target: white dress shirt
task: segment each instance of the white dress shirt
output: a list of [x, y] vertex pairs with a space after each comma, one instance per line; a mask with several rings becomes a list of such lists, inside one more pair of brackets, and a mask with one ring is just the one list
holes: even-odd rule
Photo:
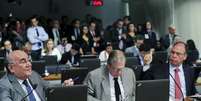
[[42, 50], [42, 56], [48, 55], [52, 56], [50, 55], [56, 55], [57, 57], [57, 61], [60, 61], [62, 56], [61, 55], [58, 49], [56, 48], [54, 48], [51, 53], [45, 53], [45, 50]]
[[[44, 29], [44, 28], [40, 26], [35, 26], [37, 27], [29, 27], [27, 30], [27, 35], [28, 39], [32, 45], [32, 50], [36, 50], [44, 48], [43, 47], [43, 41], [49, 40], [48, 39], [48, 35]], [[36, 28], [38, 30], [39, 36], [37, 36]], [[36, 43], [40, 43], [41, 45], [40, 46]]]
[[108, 52], [105, 51], [107, 50], [104, 50], [100, 52], [99, 57], [101, 64], [102, 65], [106, 65], [107, 63], [107, 61], [109, 56]]
[[[110, 89], [111, 101], [116, 101], [115, 93], [114, 82], [114, 78], [109, 72], [109, 77]], [[118, 77], [118, 82], [120, 87], [121, 93], [121, 99], [124, 99], [125, 97], [125, 95], [122, 81], [120, 77]]]
[[58, 44], [56, 48], [60, 51], [61, 55], [62, 54], [66, 52], [69, 52], [72, 47], [72, 44], [69, 43], [64, 46], [60, 44], [59, 45]]
[[[25, 92], [26, 94], [30, 93], [29, 92], [28, 93], [26, 87], [23, 83], [24, 80], [18, 79], [16, 80], [18, 81]], [[41, 101], [40, 97], [39, 96], [35, 90], [33, 90], [34, 97], [36, 98], [36, 101]], [[31, 85], [28, 79], [27, 80], [28, 84]], [[30, 85], [31, 89], [33, 89], [32, 86], [31, 87]], [[28, 97], [29, 96], [27, 96], [27, 97]]]
[[[170, 80], [169, 89], [169, 98], [170, 100], [168, 101], [175, 101], [173, 100], [175, 97], [175, 70], [177, 68], [172, 66], [172, 65], [168, 66], [171, 67], [169, 69], [170, 73], [174, 78], [174, 79], [169, 75]], [[178, 71], [179, 74], [181, 86], [180, 88], [181, 88], [184, 98], [186, 97], [186, 86], [184, 73], [182, 64], [181, 66], [180, 64], [179, 69], [179, 73]]]

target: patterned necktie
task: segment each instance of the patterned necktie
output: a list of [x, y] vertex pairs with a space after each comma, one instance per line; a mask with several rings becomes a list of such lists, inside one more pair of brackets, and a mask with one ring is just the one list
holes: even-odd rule
[[176, 67], [175, 72], [175, 82], [176, 80], [175, 85], [175, 99], [181, 99], [182, 98], [181, 85], [179, 74], [179, 70], [180, 71], [178, 67]]
[[27, 81], [28, 80], [24, 80], [23, 83], [26, 87], [27, 93], [28, 95], [30, 93], [29, 97], [29, 101], [36, 101], [36, 100], [31, 87]]
[[114, 78], [114, 82], [115, 94], [116, 101], [119, 101], [120, 100], [121, 90], [120, 92], [120, 87], [118, 82], [118, 78]]

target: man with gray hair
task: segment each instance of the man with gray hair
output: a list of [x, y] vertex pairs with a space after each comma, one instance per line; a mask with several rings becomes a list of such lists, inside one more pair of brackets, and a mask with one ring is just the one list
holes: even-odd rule
[[135, 101], [135, 93], [136, 79], [133, 70], [129, 69], [130, 68], [125, 68], [126, 59], [124, 54], [122, 51], [118, 50], [115, 50], [111, 52], [108, 59], [107, 65], [103, 67], [101, 67], [90, 72], [85, 79], [84, 84], [88, 85], [88, 101]]
[[[0, 101], [45, 101], [45, 90], [48, 86], [48, 82], [46, 82], [43, 80], [41, 78], [37, 73], [32, 71], [32, 66], [27, 54], [23, 51], [19, 50], [15, 50], [8, 55], [7, 59], [8, 61], [7, 72], [1, 80], [0, 78]], [[73, 83], [72, 79], [68, 79], [70, 80], [66, 80], [64, 85], [72, 85]]]

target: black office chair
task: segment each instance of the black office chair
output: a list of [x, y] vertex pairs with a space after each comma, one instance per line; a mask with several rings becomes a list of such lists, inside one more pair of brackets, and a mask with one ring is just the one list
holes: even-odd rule
[[138, 57], [126, 57], [126, 67], [132, 67], [134, 65], [140, 65], [140, 62]]
[[153, 59], [151, 63], [152, 64], [163, 64], [167, 62], [168, 58], [168, 56], [167, 51], [158, 51], [153, 54]]
[[42, 76], [44, 75], [45, 71], [45, 61], [44, 60], [41, 60], [37, 61], [32, 61], [32, 70], [36, 71], [38, 73]]
[[50, 56], [43, 56], [41, 60], [45, 60], [45, 65], [48, 66], [54, 65], [58, 65], [57, 58], [57, 56], [56, 55], [52, 55]]

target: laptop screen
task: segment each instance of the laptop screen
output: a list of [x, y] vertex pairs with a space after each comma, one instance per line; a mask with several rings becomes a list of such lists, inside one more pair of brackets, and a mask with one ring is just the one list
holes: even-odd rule
[[157, 80], [149, 80], [141, 81], [137, 81], [136, 90], [136, 101], [169, 101], [169, 80], [167, 79], [159, 79]]
[[85, 85], [73, 85], [75, 86], [59, 87], [49, 87], [46, 91], [46, 93], [47, 101], [87, 101], [87, 86]]

